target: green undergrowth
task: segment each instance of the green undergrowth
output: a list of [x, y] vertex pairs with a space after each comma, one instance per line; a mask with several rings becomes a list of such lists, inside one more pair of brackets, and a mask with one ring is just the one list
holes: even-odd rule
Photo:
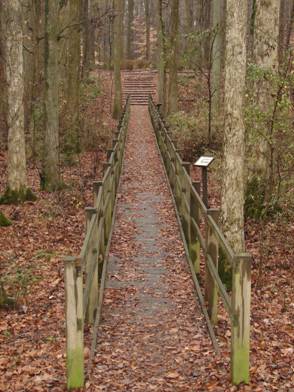
[[30, 265], [28, 266], [17, 266], [16, 268], [12, 268], [1, 276], [0, 283], [0, 307], [10, 307], [16, 305], [21, 299], [23, 300], [28, 294], [32, 285], [37, 282], [41, 280], [41, 276], [36, 273], [36, 269], [35, 265]]
[[266, 218], [273, 218], [277, 214], [282, 212], [282, 209], [278, 201], [273, 197], [266, 201], [266, 184], [259, 179], [259, 178], [255, 176], [248, 182], [245, 197], [245, 205], [244, 209], [246, 218], [251, 218], [259, 221]]
[[14, 306], [15, 304], [15, 299], [8, 296], [5, 290], [3, 282], [0, 281], [0, 308], [10, 308]]
[[11, 225], [12, 223], [1, 211], [0, 213], [0, 227], [7, 227]]
[[7, 188], [5, 192], [0, 198], [0, 204], [18, 204], [22, 203], [26, 201], [36, 201], [37, 199], [36, 195], [34, 194], [30, 188], [24, 188], [18, 191], [11, 190], [10, 188]]

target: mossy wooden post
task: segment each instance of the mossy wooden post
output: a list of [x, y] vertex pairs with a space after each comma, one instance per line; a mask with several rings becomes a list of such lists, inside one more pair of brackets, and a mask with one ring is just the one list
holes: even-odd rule
[[83, 329], [83, 287], [81, 267], [77, 258], [71, 257], [65, 258], [65, 288], [66, 310], [66, 336], [67, 358], [67, 388], [71, 389], [83, 387], [84, 383], [84, 352]]
[[[205, 293], [208, 304], [208, 313], [210, 317], [212, 324], [216, 325], [217, 321], [218, 294], [218, 287], [209, 270], [208, 266], [206, 264], [206, 278]], [[206, 241], [207, 253], [210, 257], [217, 270], [218, 270], [219, 246], [217, 239], [212, 228], [208, 224], [207, 231], [207, 236]], [[218, 209], [208, 209], [207, 214], [211, 216], [217, 224], [219, 218], [220, 212]]]
[[[98, 260], [96, 260], [96, 264], [97, 264], [95, 269], [93, 273], [93, 279], [89, 294], [88, 308], [86, 312], [87, 318], [88, 323], [92, 325], [94, 321], [95, 317], [95, 312], [97, 304], [98, 290]], [[95, 262], [93, 259], [97, 258], [97, 252], [96, 250], [89, 248], [86, 263], [86, 269], [87, 275], [91, 271], [91, 267]], [[86, 215], [86, 222], [87, 232], [89, 229], [90, 223], [93, 215], [97, 212], [95, 208], [91, 207], [86, 207], [85, 211]], [[91, 241], [89, 243], [93, 245]]]
[[109, 160], [111, 156], [111, 154], [115, 151], [112, 149], [107, 149], [107, 160]]
[[100, 189], [103, 184], [103, 182], [101, 181], [96, 181], [94, 182], [93, 183], [94, 202], [94, 207], [96, 207], [97, 200], [99, 192]]
[[[200, 242], [199, 240], [197, 231], [192, 223], [192, 218], [200, 228], [200, 218], [199, 207], [197, 204], [196, 199], [195, 201], [193, 196], [190, 199], [190, 215], [191, 219], [190, 228], [190, 245], [189, 249], [190, 257], [194, 266], [195, 273], [198, 274], [200, 273]], [[200, 182], [192, 182], [193, 186], [199, 195], [200, 187]]]
[[233, 320], [231, 342], [231, 364], [232, 382], [237, 385], [243, 382], [245, 383], [249, 383], [249, 363], [250, 341], [250, 313], [251, 291], [251, 257], [247, 254], [242, 254], [234, 257], [232, 281], [232, 300]]
[[[183, 181], [182, 188], [183, 196], [182, 194], [183, 199], [182, 203], [183, 207], [183, 218], [182, 220], [184, 233], [188, 247], [189, 249], [190, 239], [190, 201], [191, 197], [190, 192], [190, 181], [184, 175], [183, 177]], [[187, 173], [190, 178], [190, 163], [188, 162], [182, 162], [183, 169], [187, 171]]]

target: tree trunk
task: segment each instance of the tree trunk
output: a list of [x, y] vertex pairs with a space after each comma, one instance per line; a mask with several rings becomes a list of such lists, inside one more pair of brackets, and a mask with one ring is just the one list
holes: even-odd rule
[[0, 149], [6, 149], [7, 147], [8, 128], [7, 123], [7, 109], [8, 111], [7, 105], [8, 101], [7, 92], [7, 87], [5, 71], [5, 58], [4, 60], [5, 52], [5, 47], [4, 30], [3, 26], [4, 18], [3, 11], [0, 5]]
[[144, 0], [145, 2], [145, 11], [146, 29], [146, 60], [149, 61], [150, 59], [150, 10], [149, 1], [151, 0]]
[[6, 45], [5, 52], [5, 64], [8, 100], [8, 111], [7, 115], [8, 131], [8, 187], [11, 191], [19, 193], [23, 192], [27, 188], [26, 167], [25, 138], [24, 129], [24, 107], [23, 103], [24, 91], [23, 66], [23, 42], [22, 19], [22, 6], [19, 0], [4, 1], [2, 5], [4, 13], [4, 26], [6, 34], [5, 41]]
[[[197, 3], [197, 8], [196, 12], [198, 31], [201, 33], [210, 29], [211, 25], [211, 0], [199, 0]], [[200, 60], [203, 67], [207, 67], [207, 66], [209, 62], [209, 53], [210, 45], [209, 38], [206, 34], [202, 39], [200, 50]]]
[[80, 34], [81, 30], [80, 26], [81, 16], [81, 5], [80, 0], [69, 0], [69, 24], [70, 24], [67, 37], [68, 41], [68, 60], [67, 69], [68, 73], [67, 110], [67, 129], [65, 150], [67, 154], [71, 155], [80, 151], [79, 138], [80, 116], [79, 118], [80, 106], [80, 59], [81, 61]]
[[192, 32], [193, 28], [193, 5], [191, 1], [192, 0], [185, 0], [185, 33], [188, 34]]
[[113, 118], [118, 119], [120, 118], [122, 107], [122, 97], [121, 74], [121, 67], [122, 45], [122, 37], [121, 33], [122, 29], [123, 7], [123, 2], [120, 0], [114, 0], [114, 4], [115, 16], [114, 23], [113, 54], [114, 78], [115, 89], [114, 96], [113, 114]]
[[172, 0], [171, 19], [171, 23], [170, 46], [169, 71], [169, 80], [168, 103], [168, 113], [170, 114], [176, 112], [178, 109], [178, 100], [177, 77], [178, 53], [178, 38], [179, 16], [179, 0]]
[[45, 0], [45, 86], [45, 98], [44, 102], [45, 124], [45, 136], [43, 158], [43, 171], [41, 181], [41, 185], [43, 189], [52, 190], [56, 190], [60, 181], [59, 176], [59, 96], [59, 78], [58, 55], [58, 44], [59, 24], [58, 3], [49, 0]]
[[294, 12], [294, 0], [281, 0], [280, 5], [280, 12], [279, 35], [279, 62], [280, 66], [283, 66], [285, 61], [285, 55], [289, 48], [289, 44], [290, 40], [293, 21], [293, 17], [292, 16]]
[[90, 36], [91, 31], [90, 26], [91, 23], [90, 19], [89, 8], [89, 0], [83, 0], [82, 3], [82, 24], [83, 30], [82, 28], [83, 34], [82, 33], [83, 39], [83, 49], [82, 70], [82, 76], [83, 78], [87, 78], [89, 74], [90, 66], [90, 56], [89, 49], [90, 43], [93, 39], [94, 41], [94, 36]]
[[[273, 98], [272, 83], [267, 76], [266, 72], [274, 72], [278, 71], [278, 48], [279, 26], [279, 22], [280, 0], [269, 0], [266, 2], [257, 1], [256, 4], [254, 48], [254, 58], [256, 66], [265, 72], [265, 76], [259, 81], [255, 88], [258, 92], [257, 101], [261, 112], [266, 114], [272, 108]], [[255, 166], [255, 170], [265, 182], [268, 182], [270, 175], [270, 150], [271, 144], [269, 132], [270, 125], [266, 120], [263, 126], [259, 123], [257, 132], [261, 132], [264, 136], [261, 136], [257, 144], [257, 161]]]
[[158, 92], [159, 102], [162, 107], [162, 112], [165, 113], [166, 111], [166, 54], [166, 38], [165, 25], [163, 13], [163, 0], [158, 0], [158, 11], [159, 19], [158, 23], [159, 35], [158, 33], [159, 39], [159, 75]]
[[212, 101], [214, 117], [218, 115], [221, 107], [221, 92], [223, 72], [223, 56], [225, 47], [224, 42], [225, 15], [225, 0], [213, 0], [212, 5], [212, 18], [213, 32], [212, 36], [213, 42], [211, 43], [212, 47], [212, 60], [211, 58], [212, 66]]
[[226, 44], [225, 67], [225, 81], [224, 112], [225, 116], [224, 133], [224, 152], [222, 193], [221, 204], [223, 229], [226, 237], [235, 252], [239, 253], [244, 251], [244, 182], [245, 135], [245, 131], [243, 115], [243, 99], [245, 86], [246, 64], [246, 42], [247, 20], [247, 4], [242, 0], [227, 0]]
[[134, 10], [134, 0], [128, 0], [128, 17], [127, 36], [127, 57], [128, 59], [132, 59], [133, 55], [133, 30]]

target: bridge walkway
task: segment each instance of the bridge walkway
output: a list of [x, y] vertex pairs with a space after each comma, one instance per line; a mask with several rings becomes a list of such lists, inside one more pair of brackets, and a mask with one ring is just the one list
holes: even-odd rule
[[111, 244], [107, 278], [102, 311], [102, 319], [98, 329], [97, 350], [90, 382], [95, 385], [95, 391], [145, 391], [202, 391], [210, 390], [205, 383], [211, 378], [207, 376], [207, 369], [213, 367], [211, 363], [214, 353], [203, 316], [196, 299], [193, 282], [187, 263], [174, 208], [158, 150], [147, 107], [140, 105], [132, 106], [121, 183], [118, 193], [117, 215]]

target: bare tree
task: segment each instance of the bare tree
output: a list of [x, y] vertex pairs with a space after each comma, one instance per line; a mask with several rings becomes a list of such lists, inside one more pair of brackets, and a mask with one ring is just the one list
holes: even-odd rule
[[224, 130], [224, 142], [223, 177], [221, 207], [222, 211], [222, 220], [224, 232], [235, 253], [244, 251], [244, 170], [245, 148], [245, 131], [243, 113], [243, 102], [245, 86], [246, 64], [246, 42], [247, 20], [247, 4], [242, 0], [237, 1], [233, 0], [227, 0], [227, 9], [225, 71], [224, 104], [225, 119]]
[[27, 187], [26, 166], [25, 140], [24, 127], [24, 109], [23, 98], [24, 94], [23, 61], [23, 42], [22, 19], [22, 8], [20, 0], [5, 1], [1, 5], [3, 8], [3, 27], [5, 27], [5, 64], [8, 100], [8, 111], [7, 115], [8, 131], [8, 186], [9, 190], [17, 194], [24, 193]]

